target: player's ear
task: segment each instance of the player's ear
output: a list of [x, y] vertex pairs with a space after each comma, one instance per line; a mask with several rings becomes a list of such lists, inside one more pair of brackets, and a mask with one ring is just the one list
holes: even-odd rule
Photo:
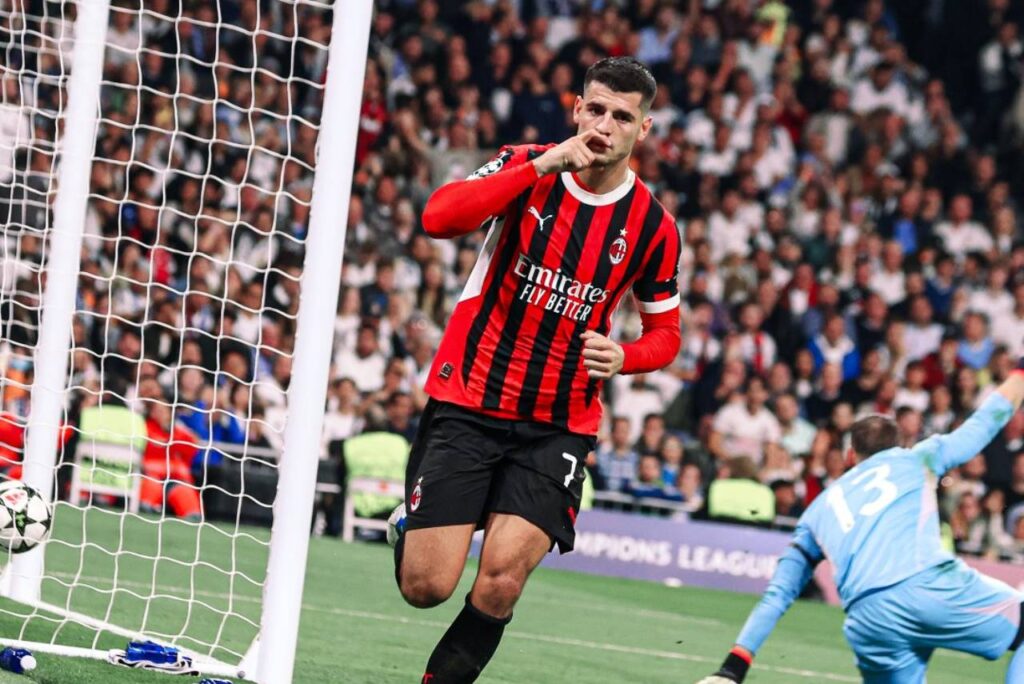
[[845, 458], [846, 469], [853, 467], [859, 463], [856, 453], [852, 447], [847, 447]]
[[572, 119], [574, 124], [578, 125], [580, 120], [580, 112], [582, 111], [583, 103], [583, 98], [577, 94], [574, 104], [573, 108]]
[[650, 115], [646, 115], [641, 122], [640, 130], [638, 135], [637, 142], [643, 142], [649, 134], [653, 123], [653, 119]]

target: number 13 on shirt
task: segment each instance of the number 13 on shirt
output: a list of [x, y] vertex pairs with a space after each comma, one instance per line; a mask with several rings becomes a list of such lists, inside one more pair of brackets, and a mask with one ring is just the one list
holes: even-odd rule
[[[860, 507], [856, 514], [865, 517], [871, 517], [878, 514], [896, 499], [899, 492], [897, 486], [888, 479], [890, 472], [890, 466], [886, 464], [865, 471], [851, 482], [852, 486], [858, 488], [863, 483], [867, 482], [863, 489], [866, 493], [877, 489], [877, 496]], [[856, 525], [856, 518], [847, 501], [846, 495], [841, 487], [837, 485], [829, 488], [826, 494], [826, 501], [836, 516], [840, 526], [844, 533], [848, 533]]]

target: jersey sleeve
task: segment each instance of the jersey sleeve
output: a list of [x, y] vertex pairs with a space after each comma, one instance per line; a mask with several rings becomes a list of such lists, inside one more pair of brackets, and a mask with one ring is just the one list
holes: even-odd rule
[[631, 288], [641, 313], [656, 314], [678, 308], [680, 301], [678, 286], [679, 265], [681, 250], [681, 237], [673, 218], [667, 211], [650, 250], [650, 255], [642, 272]]
[[813, 567], [823, 560], [825, 556], [823, 551], [818, 544], [807, 523], [803, 519], [798, 525], [794, 533], [792, 545], [799, 550]]
[[468, 181], [478, 180], [505, 170], [512, 169], [527, 162], [531, 157], [530, 152], [532, 148], [528, 146], [519, 146], [507, 145], [500, 148], [496, 155], [466, 178]]
[[1008, 422], [1014, 411], [1013, 406], [1008, 399], [998, 392], [994, 392], [984, 402], [959, 428], [949, 434], [931, 437], [913, 447], [912, 452], [922, 459], [925, 466], [940, 477], [951, 469], [967, 462], [982, 450]]
[[800, 594], [813, 575], [814, 567], [821, 558], [808, 552], [803, 546], [812, 546], [817, 550], [817, 544], [802, 538], [799, 527], [792, 544], [781, 557], [771, 580], [761, 599], [752, 611], [735, 642], [752, 653], [756, 654], [775, 627], [777, 623]]
[[454, 181], [437, 189], [428, 200], [422, 215], [422, 225], [427, 234], [435, 238], [452, 238], [472, 232], [492, 217], [505, 211], [512, 201], [536, 182], [539, 176], [534, 165], [529, 163], [548, 148], [535, 146], [507, 146], [500, 149], [497, 155], [463, 181]]

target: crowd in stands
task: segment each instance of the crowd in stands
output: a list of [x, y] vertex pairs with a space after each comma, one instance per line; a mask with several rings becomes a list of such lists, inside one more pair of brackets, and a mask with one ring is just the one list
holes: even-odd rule
[[[426, 398], [421, 388], [441, 332], [481, 247], [482, 234], [434, 242], [420, 229], [420, 212], [432, 190], [483, 165], [503, 143], [558, 142], [574, 133], [569, 115], [587, 66], [604, 55], [634, 55], [650, 66], [660, 85], [651, 110], [655, 131], [636, 151], [633, 167], [677, 220], [685, 244], [680, 267], [684, 346], [664, 372], [618, 377], [605, 388], [606, 421], [588, 468], [599, 491], [673, 502], [706, 513], [714, 482], [745, 478], [771, 490], [775, 516], [794, 518], [847, 466], [845, 436], [857, 416], [880, 411], [897, 419], [903, 445], [955, 428], [1008, 373], [1024, 350], [1024, 124], [1022, 6], [1005, 0], [960, 3], [937, 0], [635, 0], [382, 0], [376, 3], [362, 104], [323, 447], [368, 430], [387, 430], [411, 439]], [[73, 362], [81, 402], [96, 401], [105, 378], [127, 377], [126, 401], [168, 431], [167, 416], [152, 416], [152, 403], [174, 403], [174, 424], [188, 429], [200, 447], [213, 440], [280, 448], [312, 177], [330, 22], [326, 12], [286, 13], [278, 3], [219, 0], [220, 16], [199, 0], [152, 0], [145, 13], [114, 11], [105, 68], [105, 105], [94, 167]], [[959, 551], [1024, 561], [1024, 417], [1018, 414], [983, 454], [941, 479], [940, 506]], [[23, 285], [39, 269], [39, 236], [27, 229], [17, 238], [2, 280], [5, 330], [32, 330], [38, 287]], [[47, 74], [30, 88], [34, 98], [57, 97], [53, 56], [36, 64], [14, 61], [8, 40], [7, 64]], [[38, 190], [53, 160], [44, 147], [24, 159], [24, 186]], [[639, 334], [639, 315], [627, 301], [617, 314], [612, 336], [625, 341]], [[29, 93], [24, 80], [6, 78], [4, 103], [21, 102]], [[191, 468], [198, 481], [213, 450], [202, 448]], [[263, 28], [255, 42], [234, 28]], [[12, 177], [0, 158], [0, 185]], [[14, 371], [31, 374], [15, 353]], [[53, 125], [37, 113], [31, 126]]]

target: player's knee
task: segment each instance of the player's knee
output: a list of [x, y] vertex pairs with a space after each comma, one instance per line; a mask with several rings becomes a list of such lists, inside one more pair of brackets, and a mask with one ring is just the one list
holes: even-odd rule
[[519, 573], [502, 570], [488, 572], [483, 572], [478, 576], [474, 593], [475, 598], [481, 602], [477, 606], [486, 612], [498, 615], [509, 611], [522, 593], [525, 578]]
[[456, 584], [446, 581], [442, 578], [412, 572], [408, 572], [403, 569], [399, 585], [402, 596], [407, 603], [417, 608], [430, 608], [438, 605], [449, 599], [454, 590]]

